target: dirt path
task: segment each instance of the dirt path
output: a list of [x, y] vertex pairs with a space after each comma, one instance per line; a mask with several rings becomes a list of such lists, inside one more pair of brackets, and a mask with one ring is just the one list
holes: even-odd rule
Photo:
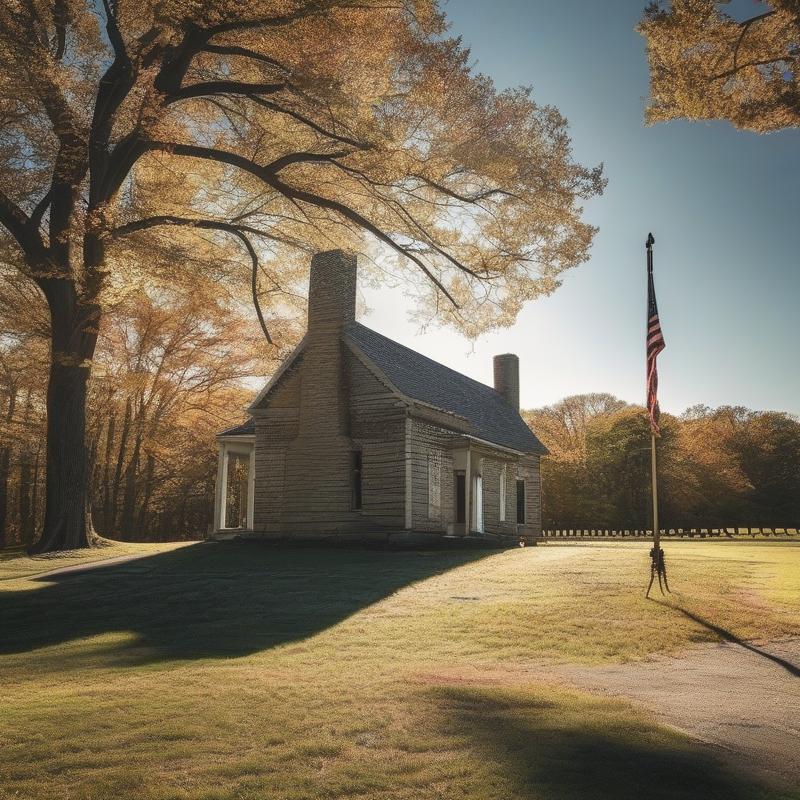
[[757, 647], [730, 642], [697, 646], [686, 656], [679, 658], [661, 657], [648, 662], [594, 668], [565, 666], [557, 671], [567, 682], [579, 688], [632, 700], [655, 713], [659, 720], [717, 747], [736, 765], [758, 774], [785, 788], [800, 790], [800, 638], [791, 638]]
[[72, 573], [81, 573], [95, 569], [146, 558], [152, 555], [148, 553], [126, 555], [109, 557], [56, 568], [45, 572], [39, 573], [26, 577], [37, 580], [49, 578]]

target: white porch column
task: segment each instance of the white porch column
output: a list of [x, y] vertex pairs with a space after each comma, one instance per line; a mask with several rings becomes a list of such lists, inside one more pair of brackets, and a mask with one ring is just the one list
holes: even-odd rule
[[254, 510], [255, 488], [255, 446], [252, 444], [249, 455], [248, 479], [247, 500], [247, 506], [246, 525], [248, 530], [253, 530], [254, 526]]
[[228, 479], [228, 448], [225, 442], [220, 443], [220, 450], [218, 466], [217, 492], [216, 497], [216, 530], [223, 530], [226, 526]]
[[404, 486], [404, 529], [411, 530], [413, 526], [413, 462], [412, 447], [413, 427], [411, 417], [406, 417], [405, 421], [404, 456], [405, 475]]
[[472, 523], [471, 504], [471, 487], [472, 483], [471, 464], [471, 448], [468, 443], [466, 451], [465, 471], [464, 480], [465, 490], [464, 531], [464, 535], [468, 536], [471, 530]]

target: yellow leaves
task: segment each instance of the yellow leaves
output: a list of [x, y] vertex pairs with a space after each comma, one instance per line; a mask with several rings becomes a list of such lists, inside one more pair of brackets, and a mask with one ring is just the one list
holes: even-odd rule
[[708, 0], [675, 0], [668, 11], [649, 11], [638, 29], [646, 39], [651, 73], [651, 99], [646, 114], [647, 123], [651, 123], [683, 117], [690, 119], [726, 119], [739, 128], [761, 132], [796, 126], [800, 121], [800, 103], [798, 99], [798, 59], [797, 45], [800, 29], [794, 0], [776, 0], [748, 19], [738, 20], [725, 13], [722, 4]]
[[[188, 292], [207, 284], [232, 303], [244, 303], [252, 264], [237, 232], [248, 237], [261, 263], [258, 283], [271, 315], [289, 330], [302, 300], [301, 262], [310, 250], [339, 246], [405, 256], [406, 275], [419, 289], [422, 309], [474, 335], [490, 326], [510, 324], [524, 301], [551, 292], [559, 285], [558, 274], [586, 259], [594, 230], [583, 224], [577, 200], [602, 191], [602, 175], [573, 162], [564, 120], [555, 109], [536, 106], [527, 89], [497, 92], [490, 79], [471, 71], [468, 52], [458, 40], [445, 38], [445, 21], [435, 0], [387, 4], [379, 0], [164, 0], [119, 1], [114, 19], [131, 64], [100, 83], [99, 76], [113, 61], [112, 39], [98, 32], [107, 22], [98, 7], [75, 2], [70, 11], [69, 68], [42, 60], [41, 75], [30, 69], [23, 78], [0, 74], [0, 103], [16, 94], [41, 107], [40, 84], [58, 84], [83, 132], [97, 107], [110, 110], [108, 142], [94, 130], [93, 166], [76, 188], [82, 196], [54, 241], [70, 245], [77, 261], [87, 232], [107, 244], [102, 303], [113, 310], [145, 290]], [[45, 194], [54, 156], [52, 119], [42, 113], [18, 113], [10, 139], [26, 152], [24, 169], [0, 151], [0, 177], [25, 174], [18, 197], [28, 210]], [[206, 228], [162, 224], [117, 236], [113, 228], [152, 216], [207, 221]], [[459, 309], [450, 308], [425, 271], [457, 299]], [[75, 163], [88, 163], [88, 145], [80, 138]], [[209, 229], [219, 222], [236, 225], [232, 232]], [[0, 59], [13, 46], [0, 35]], [[73, 57], [79, 53], [103, 53], [92, 61]], [[190, 157], [176, 148], [205, 148]], [[148, 152], [147, 141], [163, 143]]]

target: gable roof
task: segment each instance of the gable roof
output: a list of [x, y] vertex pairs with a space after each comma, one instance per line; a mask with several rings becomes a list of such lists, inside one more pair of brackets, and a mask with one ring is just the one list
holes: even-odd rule
[[344, 333], [394, 386], [401, 393], [411, 399], [463, 417], [471, 424], [474, 436], [489, 442], [524, 452], [547, 454], [547, 450], [524, 422], [518, 411], [507, 403], [500, 394], [490, 387], [453, 370], [358, 323], [351, 323]]
[[[462, 418], [471, 426], [471, 435], [488, 442], [520, 451], [545, 455], [549, 452], [525, 423], [516, 409], [511, 406], [491, 387], [470, 378], [394, 341], [355, 321], [345, 328], [344, 337], [364, 355], [381, 378], [390, 382], [393, 388], [407, 398]], [[248, 408], [252, 410], [265, 399], [291, 365], [300, 358], [305, 344], [303, 339]], [[221, 432], [217, 436], [232, 436], [251, 435], [255, 433], [255, 421], [251, 418], [245, 422]]]

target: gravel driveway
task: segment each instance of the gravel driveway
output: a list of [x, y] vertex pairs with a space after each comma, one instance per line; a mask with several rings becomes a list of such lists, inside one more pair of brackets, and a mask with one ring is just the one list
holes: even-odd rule
[[599, 667], [562, 667], [557, 671], [569, 683], [579, 688], [631, 700], [654, 712], [660, 721], [713, 745], [738, 767], [751, 771], [783, 788], [800, 790], [800, 638], [791, 638], [760, 645], [730, 642], [698, 645], [681, 658], [661, 657], [646, 662]]

